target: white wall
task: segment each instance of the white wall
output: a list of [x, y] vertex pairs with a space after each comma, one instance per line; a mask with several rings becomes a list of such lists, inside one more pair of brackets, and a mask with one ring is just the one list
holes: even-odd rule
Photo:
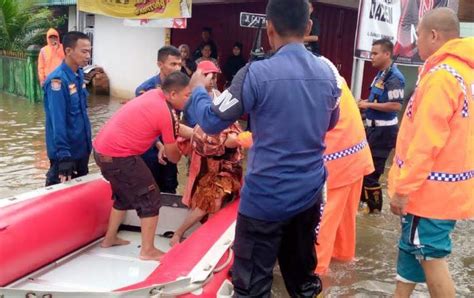
[[109, 78], [112, 96], [123, 98], [133, 98], [136, 87], [145, 80], [158, 73], [157, 60], [157, 52], [165, 43], [165, 29], [161, 28], [145, 28], [127, 27], [123, 25], [123, 20], [99, 15], [95, 15], [95, 22], [93, 51], [93, 63], [103, 67]]
[[461, 34], [462, 37], [474, 37], [474, 23], [466, 22], [460, 24]]
[[69, 11], [68, 18], [68, 31], [73, 31], [77, 30], [76, 25], [76, 7], [75, 5], [67, 7]]

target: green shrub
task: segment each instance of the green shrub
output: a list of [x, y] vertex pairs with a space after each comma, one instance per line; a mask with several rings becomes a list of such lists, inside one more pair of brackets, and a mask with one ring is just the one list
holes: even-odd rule
[[0, 0], [0, 49], [6, 50], [21, 51], [25, 50], [29, 45], [36, 44], [41, 45], [45, 43], [45, 37], [46, 33], [49, 28], [56, 28], [64, 22], [65, 17], [54, 18], [52, 12], [47, 8], [36, 5], [34, 0]]

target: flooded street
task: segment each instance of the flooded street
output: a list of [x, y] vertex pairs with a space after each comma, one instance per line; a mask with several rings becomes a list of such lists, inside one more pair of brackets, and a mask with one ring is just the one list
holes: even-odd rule
[[[357, 225], [357, 259], [351, 263], [332, 263], [328, 276], [323, 279], [326, 297], [389, 297], [393, 293], [395, 285], [395, 266], [397, 254], [397, 243], [399, 235], [399, 219], [388, 212], [388, 206], [384, 206], [384, 212], [380, 215], [359, 215]], [[45, 174], [49, 166], [44, 139], [44, 113], [42, 103], [30, 103], [24, 99], [0, 93], [0, 199], [43, 186], [45, 179]], [[473, 239], [474, 231], [474, 221], [458, 222], [453, 238], [453, 253], [449, 258], [449, 266], [455, 282], [458, 297], [474, 297], [474, 243]], [[100, 127], [121, 105], [121, 100], [108, 97], [97, 97], [89, 98], [89, 112], [94, 136]], [[279, 272], [275, 270], [274, 297], [287, 297]], [[428, 296], [426, 286], [418, 286], [415, 293], [416, 298]], [[186, 170], [181, 170], [180, 181], [180, 190], [184, 184]], [[97, 172], [98, 170], [91, 160], [90, 172]]]
[[[43, 186], [45, 181], [45, 175], [49, 167], [49, 161], [47, 157], [45, 144], [44, 127], [45, 120], [43, 107], [43, 103], [30, 103], [25, 99], [3, 93], [0, 93], [0, 198], [2, 198]], [[121, 105], [119, 100], [114, 100], [109, 97], [98, 96], [89, 98], [89, 112], [94, 136], [101, 126]], [[90, 163], [90, 172], [97, 172], [98, 170], [91, 158]]]

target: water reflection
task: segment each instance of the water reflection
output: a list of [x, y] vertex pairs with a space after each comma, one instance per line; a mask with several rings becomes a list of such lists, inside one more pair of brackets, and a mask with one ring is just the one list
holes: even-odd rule
[[[46, 172], [49, 167], [49, 161], [47, 157], [44, 134], [44, 125], [45, 117], [42, 103], [31, 103], [22, 98], [0, 93], [0, 197], [5, 197], [43, 186]], [[89, 113], [93, 131], [94, 136], [100, 127], [120, 106], [120, 100], [102, 96], [96, 96], [89, 99]], [[95, 165], [91, 160], [91, 172], [98, 171]]]
[[[324, 292], [324, 297], [392, 297], [395, 287], [397, 248], [400, 232], [399, 218], [389, 214], [387, 204], [383, 209], [388, 211], [379, 215], [357, 215], [357, 237], [356, 258], [352, 263], [332, 262], [327, 275], [323, 278]], [[449, 269], [456, 285], [456, 297], [474, 297], [474, 286], [472, 282], [474, 278], [474, 248], [473, 244], [474, 221], [459, 221], [452, 236], [453, 244], [453, 252], [448, 258]], [[287, 297], [279, 270], [275, 270], [275, 285], [273, 289], [274, 297]], [[416, 287], [412, 297], [429, 297], [427, 286], [423, 284]]]
[[[326, 297], [390, 297], [394, 290], [395, 266], [399, 233], [399, 220], [387, 211], [380, 215], [359, 215], [357, 219], [357, 245], [356, 260], [351, 263], [332, 263], [328, 276], [323, 279]], [[23, 99], [0, 93], [0, 199], [9, 196], [43, 186], [49, 163], [47, 158], [44, 137], [44, 115], [42, 103], [30, 103]], [[472, 239], [474, 232], [474, 222], [463, 221], [458, 223], [453, 236], [453, 253], [449, 258], [449, 266], [456, 284], [458, 297], [474, 297], [474, 286], [472, 282], [474, 275], [474, 247]], [[112, 98], [97, 96], [89, 98], [89, 113], [93, 129], [94, 136], [100, 127], [121, 105], [121, 100]], [[274, 297], [287, 297], [279, 271], [276, 268], [273, 291]], [[184, 161], [180, 165], [180, 185], [178, 192], [182, 189], [185, 179]], [[416, 297], [428, 296], [426, 286], [418, 286], [415, 293]], [[91, 160], [90, 172], [97, 172], [97, 168]]]

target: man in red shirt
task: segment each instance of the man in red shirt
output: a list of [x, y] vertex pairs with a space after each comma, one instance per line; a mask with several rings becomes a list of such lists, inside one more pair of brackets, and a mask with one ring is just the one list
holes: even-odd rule
[[175, 138], [179, 130], [179, 123], [174, 109], [182, 110], [187, 99], [190, 95], [189, 78], [179, 70], [168, 76], [161, 85], [161, 89], [154, 89], [145, 93], [134, 100], [127, 103], [102, 127], [93, 143], [95, 160], [103, 175], [111, 184], [114, 202], [109, 221], [109, 226], [101, 246], [106, 247], [129, 244], [129, 242], [117, 236], [118, 229], [125, 215], [126, 210], [135, 209], [141, 221], [142, 240], [140, 259], [147, 260], [158, 260], [164, 253], [154, 247], [154, 237], [158, 219], [160, 205], [160, 191], [150, 171], [140, 156], [145, 152], [157, 137], [161, 135], [164, 143], [166, 157], [173, 163], [177, 163], [181, 156], [177, 147]]

